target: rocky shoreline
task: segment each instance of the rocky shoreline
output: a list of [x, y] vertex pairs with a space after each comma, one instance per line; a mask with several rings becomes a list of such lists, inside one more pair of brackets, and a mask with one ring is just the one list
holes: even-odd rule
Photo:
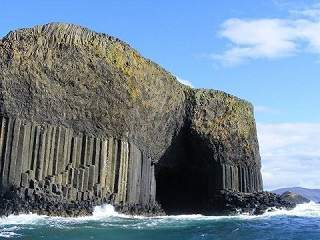
[[112, 204], [117, 212], [129, 215], [156, 216], [166, 215], [157, 203], [144, 205], [140, 204], [121, 204], [115, 203], [114, 196], [111, 195], [102, 199], [100, 198], [95, 198], [79, 201], [69, 201], [61, 197], [60, 192], [52, 193], [47, 193], [42, 190], [35, 190], [31, 191], [30, 188], [23, 188], [13, 188], [0, 196], [0, 217], [12, 215], [33, 213], [40, 215], [67, 217], [75, 217], [88, 216], [93, 214], [94, 208], [96, 206], [100, 206], [104, 204]]
[[[166, 212], [162, 209], [160, 205], [156, 203], [151, 205], [133, 204], [118, 204], [113, 201], [112, 194], [109, 198], [99, 199], [99, 198], [81, 201], [68, 201], [60, 197], [60, 194], [49, 194], [38, 190], [30, 191], [30, 189], [20, 188], [16, 188], [8, 191], [0, 197], [0, 217], [5, 216], [32, 213], [41, 215], [67, 217], [73, 217], [88, 216], [93, 214], [94, 207], [105, 204], [112, 204], [117, 212], [129, 215], [137, 215], [150, 217], [176, 214], [180, 214], [174, 211]], [[289, 210], [294, 208], [297, 204], [285, 200], [279, 195], [269, 192], [243, 193], [239, 192], [222, 190], [213, 198], [208, 201], [210, 204], [199, 206], [200, 212], [191, 212], [186, 211], [186, 213], [191, 214], [216, 215], [235, 215], [239, 214], [260, 215], [273, 209], [285, 209]]]
[[275, 209], [283, 209], [290, 210], [296, 207], [296, 203], [287, 201], [277, 194], [265, 191], [262, 192], [246, 193], [222, 190], [221, 193], [216, 195], [216, 198], [211, 199], [212, 204], [216, 206], [215, 208], [206, 208], [208, 209], [206, 214], [211, 215], [211, 214], [228, 215], [240, 214], [259, 215], [263, 214], [267, 211], [271, 211]]

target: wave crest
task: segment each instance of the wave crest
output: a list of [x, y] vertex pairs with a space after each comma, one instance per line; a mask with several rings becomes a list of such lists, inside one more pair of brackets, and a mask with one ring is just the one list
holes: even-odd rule
[[98, 221], [109, 221], [123, 219], [136, 219], [147, 220], [149, 219], [153, 221], [157, 220], [161, 220], [161, 222], [167, 221], [184, 220], [208, 220], [231, 219], [248, 219], [267, 218], [279, 216], [314, 217], [320, 217], [320, 205], [312, 202], [310, 203], [297, 205], [297, 207], [291, 210], [277, 209], [269, 209], [269, 211], [262, 215], [258, 216], [245, 215], [227, 216], [204, 216], [199, 214], [189, 215], [182, 215], [164, 216], [154, 217], [132, 216], [121, 214], [115, 211], [113, 206], [108, 204], [100, 206], [95, 207], [94, 211], [92, 216], [88, 216], [73, 218], [55, 217], [51, 217], [42, 215], [32, 214], [11, 215], [7, 217], [0, 218], [0, 229], [4, 230], [8, 226], [30, 225], [41, 224], [60, 225], [68, 223], [75, 224], [83, 222]]

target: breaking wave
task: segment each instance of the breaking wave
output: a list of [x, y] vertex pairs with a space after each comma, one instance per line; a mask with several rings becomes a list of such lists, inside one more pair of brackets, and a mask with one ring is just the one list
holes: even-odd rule
[[320, 204], [316, 204], [312, 203], [298, 205], [294, 210], [275, 210], [271, 209], [263, 215], [257, 216], [244, 215], [228, 216], [205, 216], [197, 214], [195, 215], [185, 215], [165, 216], [153, 217], [131, 216], [117, 213], [111, 205], [106, 205], [95, 207], [94, 212], [92, 216], [88, 216], [73, 218], [53, 217], [41, 215], [31, 214], [11, 215], [7, 217], [0, 218], [0, 238], [19, 238], [29, 231], [31, 232], [41, 228], [68, 229], [77, 230], [82, 228], [113, 229], [132, 229], [130, 230], [153, 229], [177, 228], [206, 224], [219, 224], [225, 222], [229, 222], [245, 223], [266, 221], [273, 222], [281, 221], [278, 219], [283, 219], [295, 217], [306, 219], [316, 219], [320, 219]]
[[97, 206], [94, 210], [93, 215], [73, 218], [56, 217], [44, 216], [46, 215], [28, 214], [12, 215], [5, 217], [0, 218], [0, 227], [6, 225], [23, 225], [38, 224], [42, 222], [52, 221], [74, 222], [108, 220], [116, 218], [131, 219], [141, 219], [148, 220], [146, 219], [155, 220], [159, 219], [184, 220], [206, 220], [232, 219], [236, 218], [241, 219], [245, 219], [268, 218], [276, 216], [285, 216], [308, 217], [320, 217], [320, 205], [313, 202], [310, 203], [297, 205], [294, 209], [290, 210], [280, 209], [270, 209], [262, 215], [257, 216], [253, 216], [245, 214], [232, 216], [205, 216], [200, 214], [182, 215], [161, 216], [155, 217], [131, 216], [122, 214], [115, 211], [113, 206], [108, 204], [101, 206]]

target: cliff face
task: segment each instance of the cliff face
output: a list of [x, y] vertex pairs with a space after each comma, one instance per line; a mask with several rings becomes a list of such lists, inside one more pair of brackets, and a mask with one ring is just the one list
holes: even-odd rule
[[192, 90], [188, 101], [190, 108], [184, 125], [175, 141], [161, 159], [157, 172], [157, 197], [167, 211], [175, 213], [184, 212], [201, 212], [205, 209], [208, 211], [215, 206], [214, 199], [220, 190], [229, 190], [249, 193], [250, 192], [262, 191], [262, 180], [260, 171], [261, 165], [252, 105], [247, 102], [222, 92], [211, 90]]
[[214, 207], [213, 198], [222, 190], [226, 189], [243, 192], [251, 192], [263, 190], [260, 169], [260, 159], [252, 106], [247, 102], [222, 92], [210, 90], [195, 90], [181, 84], [169, 73], [154, 63], [142, 57], [126, 44], [115, 38], [73, 25], [65, 24], [49, 24], [11, 32], [0, 41], [0, 112], [2, 121], [0, 137], [0, 166], [1, 188], [3, 195], [15, 186], [21, 198], [32, 200], [40, 196], [46, 201], [52, 196], [67, 203], [86, 201], [94, 203], [110, 202], [123, 207], [135, 205], [152, 207], [158, 201], [167, 212], [201, 212], [204, 207]]

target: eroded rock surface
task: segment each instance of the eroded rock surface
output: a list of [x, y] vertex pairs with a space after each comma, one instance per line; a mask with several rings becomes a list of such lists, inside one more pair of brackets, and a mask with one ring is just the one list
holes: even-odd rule
[[[1, 192], [6, 196], [12, 190], [20, 199], [51, 194], [53, 185], [57, 192], [61, 191], [60, 198], [68, 204], [78, 204], [89, 203], [89, 214], [91, 206], [107, 202], [116, 205], [121, 211], [141, 214], [145, 210], [150, 215], [163, 212], [159, 206], [167, 213], [176, 212], [204, 213], [209, 207], [217, 209], [213, 200], [221, 196], [221, 190], [250, 193], [262, 191], [261, 166], [252, 104], [220, 91], [199, 89], [192, 89], [178, 82], [175, 77], [153, 62], [144, 58], [128, 45], [118, 39], [74, 25], [54, 23], [11, 32], [0, 41], [0, 114], [2, 119], [0, 145]], [[31, 183], [38, 187], [31, 187]]]

